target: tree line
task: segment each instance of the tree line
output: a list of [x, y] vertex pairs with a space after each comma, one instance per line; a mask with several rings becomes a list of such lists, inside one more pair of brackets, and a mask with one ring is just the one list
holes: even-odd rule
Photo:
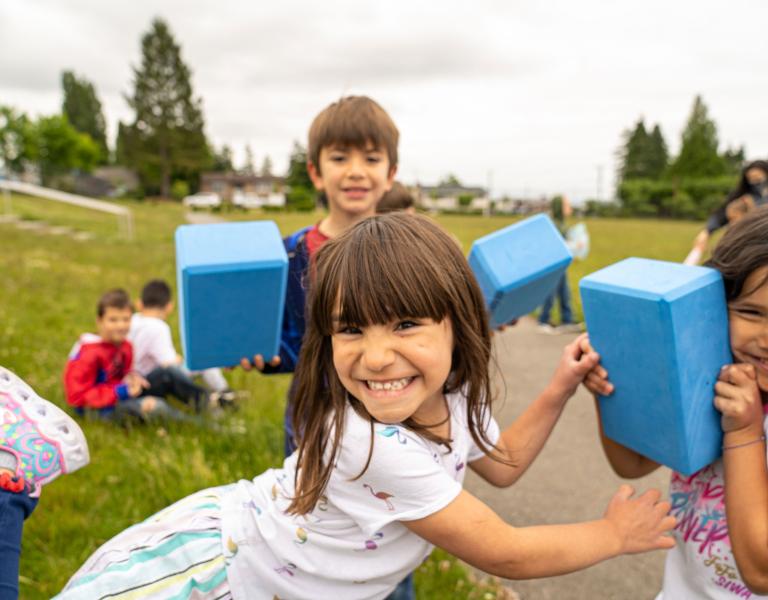
[[[191, 72], [183, 60], [181, 50], [166, 22], [159, 18], [153, 20], [149, 29], [141, 38], [141, 62], [132, 68], [131, 91], [124, 96], [134, 115], [129, 122], [119, 122], [114, 150], [110, 153], [103, 108], [92, 83], [70, 71], [65, 71], [61, 78], [63, 97], [61, 113], [33, 118], [10, 106], [0, 106], [0, 160], [11, 175], [20, 175], [30, 170], [36, 171], [44, 185], [65, 185], [63, 178], [74, 171], [88, 173], [100, 165], [115, 164], [130, 168], [138, 175], [141, 186], [136, 196], [155, 195], [180, 198], [198, 188], [200, 173], [205, 170], [234, 171], [250, 175], [257, 174], [250, 145], [245, 148], [245, 164], [239, 169], [234, 168], [231, 148], [225, 145], [217, 151], [206, 139], [202, 99], [193, 90]], [[296, 141], [290, 156], [288, 184], [295, 187], [287, 199], [300, 207], [314, 207], [314, 197], [306, 168], [306, 150]], [[271, 158], [265, 155], [258, 174], [270, 176], [273, 169]]]
[[605, 204], [593, 201], [588, 202], [587, 211], [592, 214], [703, 219], [723, 202], [724, 198], [737, 182], [740, 170], [745, 160], [744, 146], [720, 152], [716, 123], [709, 115], [708, 109], [700, 95], [695, 97], [692, 109], [682, 133], [680, 150], [677, 156], [671, 158], [659, 124], [647, 128], [644, 119], [639, 119], [633, 128], [624, 131], [622, 144], [617, 151], [618, 164], [616, 196], [618, 203]]

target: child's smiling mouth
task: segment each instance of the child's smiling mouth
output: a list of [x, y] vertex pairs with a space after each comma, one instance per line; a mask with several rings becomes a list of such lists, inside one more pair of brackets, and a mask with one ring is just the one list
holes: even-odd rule
[[347, 188], [344, 188], [343, 191], [348, 197], [355, 198], [361, 198], [365, 196], [369, 192], [369, 188], [359, 187], [351, 187]]
[[369, 390], [376, 392], [389, 391], [397, 392], [406, 388], [415, 378], [414, 376], [396, 379], [376, 381], [372, 380], [364, 380]]

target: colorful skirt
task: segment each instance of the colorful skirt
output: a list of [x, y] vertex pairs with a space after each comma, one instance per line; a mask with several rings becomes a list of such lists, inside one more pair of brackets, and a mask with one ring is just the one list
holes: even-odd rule
[[91, 600], [105, 599], [115, 600], [142, 599], [207, 600], [232, 599], [227, 580], [225, 558], [221, 534], [221, 498], [226, 488], [211, 488], [186, 497], [144, 521], [127, 529], [99, 548], [70, 580], [65, 588], [56, 598], [60, 600], [84, 599]]

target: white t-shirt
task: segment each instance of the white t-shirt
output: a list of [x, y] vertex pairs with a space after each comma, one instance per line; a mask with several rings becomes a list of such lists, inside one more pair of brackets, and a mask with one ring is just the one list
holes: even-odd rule
[[135, 312], [131, 319], [131, 324], [128, 338], [133, 347], [134, 355], [134, 369], [143, 375], [146, 375], [156, 368], [176, 363], [177, 354], [174, 347], [170, 327], [164, 320], [154, 317], [145, 316]]
[[[656, 600], [733, 600], [737, 598], [748, 598], [752, 600], [767, 600], [768, 596], [752, 594], [741, 579], [732, 552], [725, 512], [725, 492], [723, 462], [719, 459], [714, 463], [689, 477], [673, 471], [670, 487], [671, 514], [679, 520], [675, 530], [676, 545], [667, 555], [662, 591]], [[768, 424], [767, 416], [763, 428]]]
[[[286, 459], [282, 469], [272, 469], [250, 481], [239, 481], [223, 499], [222, 533], [228, 562], [227, 573], [233, 595], [236, 599], [271, 600], [276, 596], [285, 599], [337, 600], [385, 598], [405, 576], [414, 570], [431, 553], [432, 545], [409, 530], [400, 522], [422, 518], [441, 510], [457, 497], [461, 490], [467, 463], [485, 456], [472, 439], [466, 424], [466, 400], [461, 394], [447, 396], [451, 417], [452, 451], [428, 441], [399, 425], [372, 424], [348, 407], [345, 418], [345, 429], [337, 460], [324, 496], [312, 512], [302, 517], [289, 516], [284, 513], [292, 496], [297, 453]], [[490, 416], [485, 428], [491, 441], [498, 442], [500, 428]], [[370, 462], [364, 474], [357, 478], [365, 465], [373, 435], [373, 448]]]

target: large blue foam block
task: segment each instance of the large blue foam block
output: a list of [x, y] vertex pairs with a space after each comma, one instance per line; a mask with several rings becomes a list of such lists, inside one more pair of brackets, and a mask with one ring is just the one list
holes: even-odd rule
[[181, 340], [187, 366], [194, 370], [237, 364], [242, 357], [251, 357], [256, 354], [271, 357], [278, 354], [286, 286], [288, 261], [278, 228], [273, 221], [183, 225], [176, 230], [177, 275]]
[[572, 260], [572, 256], [558, 230], [549, 218], [542, 214], [524, 220], [476, 240], [471, 249], [468, 259], [480, 286], [489, 309], [492, 328], [502, 325], [530, 312], [540, 305], [555, 288], [560, 278]]
[[721, 367], [732, 362], [729, 346], [727, 310], [722, 279], [718, 272], [712, 269], [639, 258], [629, 258], [583, 278], [580, 283], [581, 298], [590, 339], [616, 388], [612, 395], [599, 399], [603, 428], [607, 436], [647, 457], [687, 475], [694, 473], [720, 456], [722, 439], [719, 414], [713, 406], [714, 386]]

